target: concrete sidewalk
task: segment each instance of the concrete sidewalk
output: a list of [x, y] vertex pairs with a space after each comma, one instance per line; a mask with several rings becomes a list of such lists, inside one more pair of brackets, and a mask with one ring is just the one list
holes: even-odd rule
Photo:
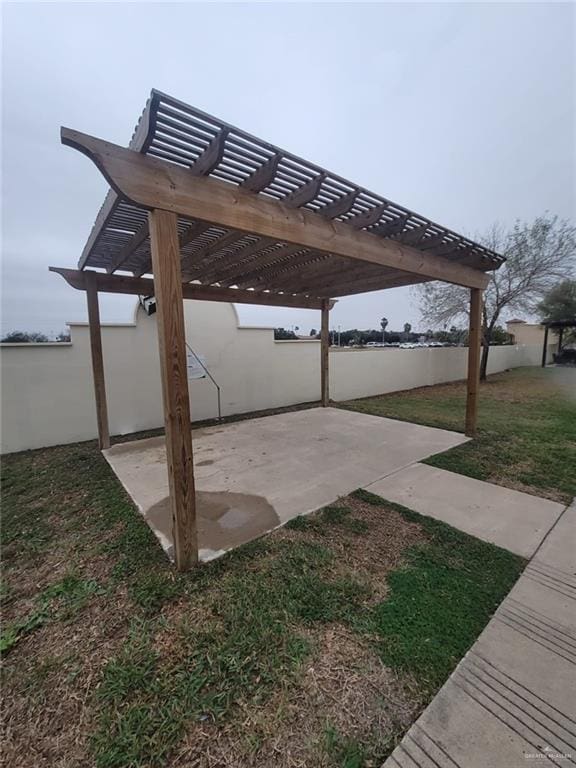
[[431, 516], [465, 532], [527, 558], [531, 557], [566, 507], [562, 504], [423, 464], [416, 463], [386, 476], [365, 487], [365, 489], [390, 501], [396, 502], [424, 515]]
[[576, 503], [565, 510], [540, 546], [523, 574], [479, 638], [434, 699], [384, 764], [385, 768], [524, 768], [536, 764], [576, 765]]

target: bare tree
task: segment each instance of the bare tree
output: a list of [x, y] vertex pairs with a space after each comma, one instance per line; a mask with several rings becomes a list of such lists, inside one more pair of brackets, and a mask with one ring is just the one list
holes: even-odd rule
[[[511, 231], [507, 231], [499, 224], [494, 225], [485, 236], [478, 238], [483, 244], [506, 257], [506, 261], [497, 271], [489, 273], [490, 281], [484, 293], [481, 374], [482, 379], [486, 378], [489, 346], [496, 324], [504, 311], [534, 313], [540, 300], [558, 281], [568, 278], [573, 274], [576, 258], [576, 228], [567, 221], [546, 213], [530, 223], [517, 222]], [[417, 286], [423, 319], [445, 327], [449, 322], [469, 316], [469, 289], [445, 283], [431, 282]]]

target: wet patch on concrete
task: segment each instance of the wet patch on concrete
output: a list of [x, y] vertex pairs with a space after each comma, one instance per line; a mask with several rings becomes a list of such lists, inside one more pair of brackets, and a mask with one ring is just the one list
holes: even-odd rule
[[[332, 408], [315, 408], [308, 410], [194, 430], [193, 438], [199, 505], [199, 556], [202, 561], [209, 560], [274, 528], [292, 518], [319, 508], [352, 491], [381, 479], [429, 455], [443, 451], [467, 440], [461, 435], [384, 418]], [[153, 529], [168, 555], [172, 547], [172, 527], [167, 507], [168, 481], [164, 436], [115, 445], [103, 452], [121, 482]]]
[[[198, 546], [200, 550], [223, 551], [248, 542], [277, 527], [281, 521], [271, 504], [262, 496], [224, 491], [220, 492], [197, 491], [196, 496], [197, 525], [198, 529]], [[168, 496], [145, 512], [145, 519], [157, 533], [162, 543], [166, 540], [170, 543], [168, 554], [172, 553], [172, 524]]]

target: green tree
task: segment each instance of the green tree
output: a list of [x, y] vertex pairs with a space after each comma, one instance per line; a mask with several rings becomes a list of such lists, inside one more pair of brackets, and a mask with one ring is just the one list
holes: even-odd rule
[[493, 328], [491, 341], [493, 344], [504, 345], [512, 343], [512, 337], [501, 325], [497, 325]]
[[450, 343], [458, 345], [462, 345], [467, 339], [468, 333], [465, 329], [454, 326], [452, 326], [449, 331]]
[[296, 334], [293, 331], [282, 328], [274, 328], [274, 340], [296, 340], [297, 338]]
[[44, 334], [40, 332], [13, 331], [4, 336], [0, 341], [2, 343], [45, 343], [49, 341], [48, 337]]
[[576, 280], [567, 279], [557, 284], [548, 291], [541, 302], [537, 305], [537, 310], [543, 321], [558, 321], [576, 319]]

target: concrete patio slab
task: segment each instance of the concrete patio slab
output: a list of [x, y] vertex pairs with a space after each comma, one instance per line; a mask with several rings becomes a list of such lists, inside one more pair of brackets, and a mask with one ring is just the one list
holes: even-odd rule
[[441, 520], [465, 532], [525, 557], [532, 556], [551, 527], [561, 515], [565, 507], [561, 504], [422, 464], [417, 463], [364, 487], [369, 491], [386, 499], [403, 505], [419, 513]]
[[[313, 511], [362, 486], [367, 485], [425, 457], [448, 449], [467, 440], [462, 434], [334, 408], [314, 408], [193, 431], [195, 473], [197, 494], [200, 558], [205, 561], [277, 527], [293, 517]], [[120, 480], [157, 535], [166, 551], [171, 555], [172, 537], [168, 506], [168, 486], [164, 437], [159, 437], [111, 446], [104, 454]]]
[[525, 768], [531, 765], [576, 765], [576, 587], [574, 567], [576, 525], [576, 505], [563, 513], [515, 586], [471, 649], [444, 686], [384, 764], [385, 768]]

